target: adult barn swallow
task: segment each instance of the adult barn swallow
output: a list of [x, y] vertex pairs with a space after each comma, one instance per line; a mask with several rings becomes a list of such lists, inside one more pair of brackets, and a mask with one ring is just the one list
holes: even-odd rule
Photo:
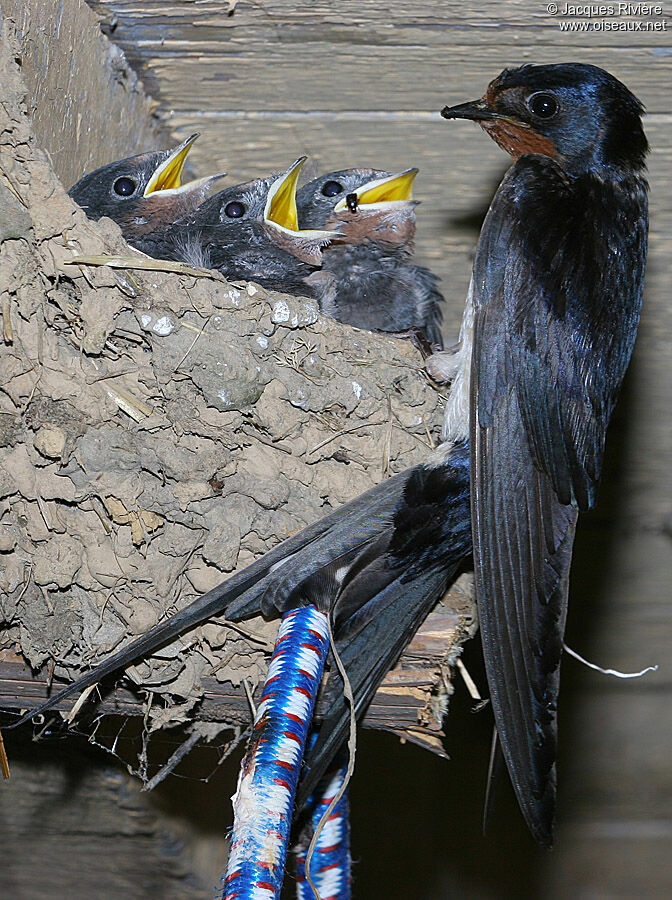
[[507, 68], [491, 83], [482, 99], [442, 110], [444, 118], [475, 120], [515, 161], [497, 191], [481, 231], [462, 331], [461, 370], [451, 396], [453, 422], [469, 410], [471, 457], [471, 504], [477, 600], [487, 674], [498, 736], [521, 810], [534, 836], [543, 846], [551, 844], [556, 788], [557, 700], [572, 547], [578, 511], [594, 506], [609, 420], [632, 353], [640, 315], [647, 244], [647, 185], [644, 175], [647, 141], [641, 124], [642, 104], [620, 81], [601, 69], [582, 63]]
[[182, 184], [182, 173], [189, 150], [199, 135], [195, 133], [172, 150], [154, 151], [141, 154], [103, 166], [84, 176], [67, 193], [94, 221], [106, 216], [118, 223], [126, 240], [139, 249], [144, 250], [143, 242], [154, 233], [162, 230], [200, 205], [212, 183], [222, 177], [222, 173]]
[[442, 296], [437, 288], [437, 277], [428, 270], [411, 262], [416, 220], [411, 191], [417, 168], [397, 173], [355, 168], [327, 174], [303, 186], [297, 193], [299, 220], [303, 227], [337, 229], [341, 234], [323, 254], [322, 269], [309, 280], [315, 287], [322, 312], [342, 322], [373, 331], [393, 333], [419, 332], [433, 345], [441, 347]]

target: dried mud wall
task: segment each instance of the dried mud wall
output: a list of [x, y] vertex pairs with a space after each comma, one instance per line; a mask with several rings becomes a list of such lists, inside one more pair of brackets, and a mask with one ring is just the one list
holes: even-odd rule
[[160, 145], [165, 136], [153, 114], [154, 103], [144, 92], [136, 75], [128, 65], [122, 51], [101, 34], [99, 19], [82, 0], [0, 0], [0, 12], [14, 36], [14, 50], [25, 84], [25, 104], [39, 146], [46, 151], [56, 174], [68, 189], [85, 172], [105, 163]]
[[[419, 354], [408, 342], [359, 332], [319, 316], [313, 302], [266, 291], [254, 285], [228, 285], [221, 278], [76, 265], [73, 257], [131, 253], [112, 222], [91, 223], [70, 200], [31, 130], [26, 89], [11, 33], [5, 28], [0, 49], [4, 101], [0, 109], [0, 191], [3, 209], [0, 263], [0, 615], [5, 627], [1, 646], [16, 647], [31, 666], [58, 676], [72, 676], [243, 566], [287, 536], [396, 471], [423, 459], [438, 438], [444, 399], [427, 381]], [[258, 621], [246, 624], [252, 638], [212, 621], [131, 670], [136, 681], [155, 696], [148, 722], [153, 727], [182, 721], [201, 695], [202, 678], [255, 683], [265, 670], [264, 652], [277, 626]], [[177, 700], [168, 708], [156, 699], [163, 693]]]

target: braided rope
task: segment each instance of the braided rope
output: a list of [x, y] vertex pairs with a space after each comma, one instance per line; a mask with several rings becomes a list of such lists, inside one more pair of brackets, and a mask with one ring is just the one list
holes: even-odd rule
[[308, 731], [329, 645], [327, 616], [311, 606], [291, 611], [283, 617], [260, 703], [256, 714], [251, 741], [242, 763], [236, 793], [233, 798], [234, 822], [230, 853], [221, 900], [271, 900], [280, 896], [296, 789]]
[[[336, 805], [319, 835], [311, 862], [311, 877], [319, 893], [320, 900], [349, 900], [351, 893], [351, 869], [350, 846], [349, 805], [347, 791]], [[307, 844], [331, 801], [339, 791], [346, 776], [348, 766], [344, 747], [325, 774], [308, 800], [309, 822], [306, 830], [308, 834], [296, 850], [297, 900], [314, 900], [313, 891], [306, 878], [305, 868]]]

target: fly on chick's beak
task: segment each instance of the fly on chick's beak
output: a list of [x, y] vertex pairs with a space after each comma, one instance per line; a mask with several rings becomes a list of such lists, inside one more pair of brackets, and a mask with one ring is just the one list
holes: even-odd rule
[[386, 208], [392, 209], [397, 206], [408, 203], [412, 200], [412, 188], [413, 182], [419, 171], [416, 167], [404, 171], [367, 182], [340, 200], [334, 207], [334, 214], [349, 210], [352, 214], [366, 206], [366, 211], [382, 210]]
[[157, 193], [175, 193], [194, 190], [201, 186], [205, 186], [222, 177], [227, 173], [221, 173], [194, 180], [182, 185], [182, 174], [188, 153], [201, 133], [194, 133], [174, 149], [165, 161], [160, 164], [154, 172], [146, 186], [143, 194], [144, 198]]
[[268, 192], [264, 213], [264, 223], [267, 227], [269, 235], [277, 245], [291, 253], [301, 260], [312, 265], [319, 266], [322, 261], [321, 247], [340, 236], [338, 232], [322, 230], [303, 230], [298, 228], [298, 215], [296, 201], [296, 190], [299, 174], [306, 160], [305, 156], [296, 160], [287, 171], [273, 182]]
[[373, 241], [412, 251], [416, 225], [415, 212], [416, 201], [412, 200], [412, 187], [419, 170], [414, 167], [398, 173], [378, 173], [378, 177], [368, 180], [348, 193], [336, 203], [326, 224], [341, 231], [344, 244], [360, 244]]

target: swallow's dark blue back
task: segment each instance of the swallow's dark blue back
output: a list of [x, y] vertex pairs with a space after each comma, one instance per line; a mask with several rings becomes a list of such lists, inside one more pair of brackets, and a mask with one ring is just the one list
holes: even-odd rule
[[472, 508], [479, 619], [497, 729], [516, 793], [529, 826], [541, 844], [550, 844], [555, 799], [556, 712], [570, 564], [577, 510], [593, 505], [610, 416], [633, 349], [640, 314], [646, 251], [647, 225], [646, 181], [632, 174], [604, 181], [591, 174], [569, 176], [550, 158], [529, 155], [521, 157], [503, 180], [484, 223], [474, 268], [475, 317], [471, 391]]
[[478, 391], [479, 423], [487, 427], [501, 402], [511, 374], [515, 382], [516, 394], [535, 464], [550, 477], [559, 500], [584, 509], [593, 505], [601, 466], [606, 430], [634, 345], [641, 309], [648, 227], [646, 183], [641, 176], [628, 175], [616, 182], [602, 180], [590, 174], [570, 178], [549, 158], [526, 155], [515, 164], [502, 182], [485, 222], [474, 267], [478, 334], [488, 351], [480, 353], [474, 362]]

